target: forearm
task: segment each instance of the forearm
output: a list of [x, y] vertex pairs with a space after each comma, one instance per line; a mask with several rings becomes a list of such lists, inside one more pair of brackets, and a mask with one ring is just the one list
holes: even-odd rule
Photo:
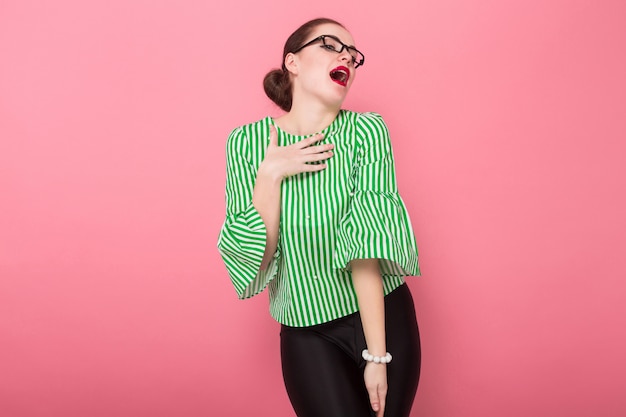
[[378, 259], [358, 259], [351, 262], [352, 270], [352, 278], [358, 301], [362, 324], [365, 336], [368, 351], [373, 355], [378, 356], [384, 356], [386, 352], [385, 319], [384, 300], [384, 295], [382, 281], [378, 265]]
[[259, 213], [266, 227], [266, 245], [264, 254], [260, 269], [263, 270], [267, 268], [277, 248], [279, 231], [280, 217], [281, 189], [281, 178], [266, 172], [261, 166], [258, 171], [254, 188], [252, 202], [254, 206]]

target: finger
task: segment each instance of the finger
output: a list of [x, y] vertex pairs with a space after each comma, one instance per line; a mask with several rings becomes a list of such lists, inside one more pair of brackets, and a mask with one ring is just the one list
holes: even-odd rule
[[278, 141], [276, 128], [272, 125], [271, 124], [269, 128], [270, 130], [269, 142], [270, 146], [278, 146]]
[[378, 396], [380, 404], [380, 409], [377, 414], [377, 417], [383, 417], [384, 415], [385, 408], [386, 404], [386, 389], [381, 389], [379, 386], [378, 395]]
[[302, 172], [317, 172], [325, 169], [328, 166], [324, 163], [319, 163], [321, 164], [304, 164], [305, 167]]
[[377, 413], [377, 416], [382, 416], [379, 412], [381, 408], [377, 390], [375, 386], [371, 388], [367, 388], [372, 409]]
[[302, 158], [303, 161], [308, 162], [314, 162], [326, 160], [332, 157], [335, 154], [331, 151], [328, 152], [318, 153], [306, 155], [306, 156]]
[[318, 142], [324, 138], [324, 134], [322, 132], [311, 137], [303, 139], [295, 144], [296, 145], [300, 148], [305, 148], [309, 147], [315, 143]]
[[305, 154], [309, 154], [316, 153], [326, 152], [331, 150], [334, 149], [334, 144], [325, 144], [323, 145], [311, 146], [301, 149], [301, 152]]

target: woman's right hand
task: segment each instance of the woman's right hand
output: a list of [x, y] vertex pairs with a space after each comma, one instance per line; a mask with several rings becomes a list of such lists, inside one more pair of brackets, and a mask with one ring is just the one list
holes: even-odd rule
[[376, 417], [380, 417], [384, 416], [387, 392], [388, 387], [387, 382], [387, 373], [386, 364], [368, 362], [365, 367], [364, 372], [364, 381], [369, 396], [371, 408], [376, 412]]
[[[320, 171], [326, 168], [326, 163], [323, 162], [333, 156], [334, 144], [314, 145], [325, 137], [322, 133], [318, 134], [288, 146], [279, 146], [277, 132], [275, 126], [270, 126], [270, 142], [266, 152], [265, 158], [259, 167], [259, 174], [264, 173], [276, 179], [283, 179], [296, 174], [304, 172], [313, 172]], [[322, 162], [314, 165], [310, 162]]]

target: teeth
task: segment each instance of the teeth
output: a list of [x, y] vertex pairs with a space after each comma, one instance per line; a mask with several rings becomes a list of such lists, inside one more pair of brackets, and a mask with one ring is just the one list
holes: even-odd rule
[[348, 73], [344, 70], [339, 69], [331, 72], [330, 76], [334, 79], [345, 83], [347, 81], [348, 77]]

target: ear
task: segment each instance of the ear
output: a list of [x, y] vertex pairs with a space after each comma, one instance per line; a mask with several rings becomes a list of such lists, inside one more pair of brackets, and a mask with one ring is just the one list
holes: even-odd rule
[[298, 71], [298, 59], [296, 55], [290, 52], [286, 55], [284, 60], [284, 64], [288, 72], [289, 72], [294, 75], [297, 75]]

